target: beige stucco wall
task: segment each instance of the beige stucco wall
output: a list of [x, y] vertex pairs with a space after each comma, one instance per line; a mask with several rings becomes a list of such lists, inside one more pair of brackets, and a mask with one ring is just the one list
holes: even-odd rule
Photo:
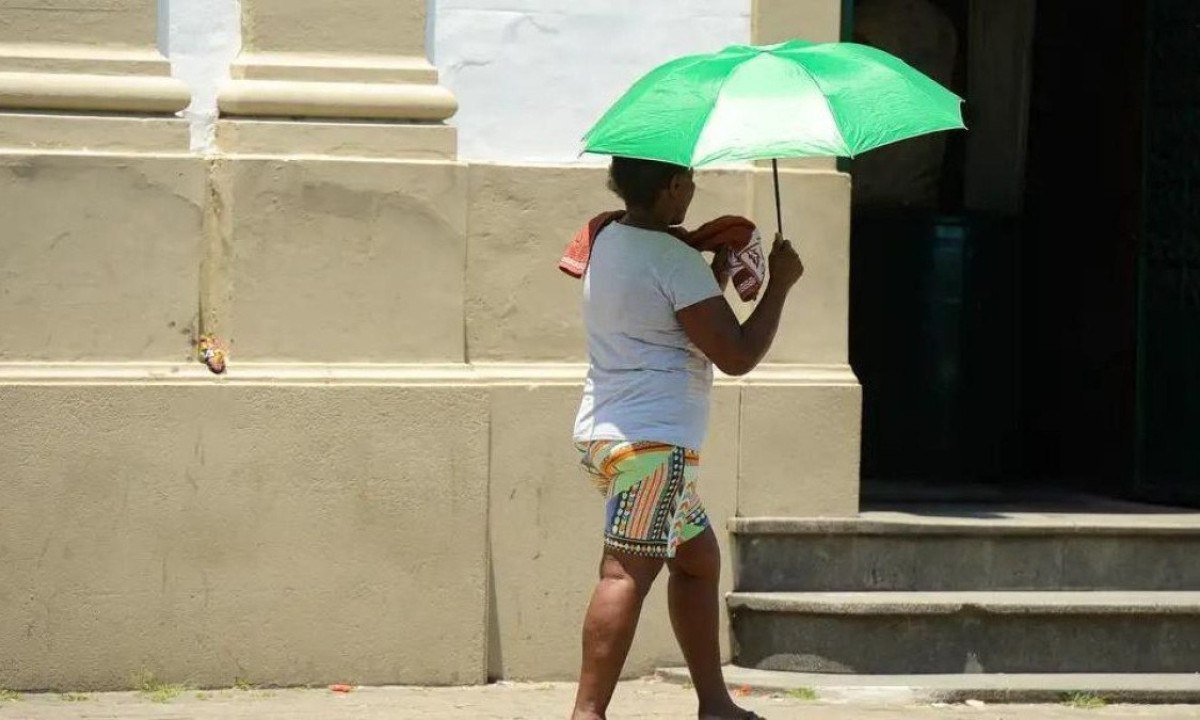
[[11, 688], [97, 689], [127, 687], [138, 672], [203, 686], [230, 686], [237, 677], [270, 684], [349, 682], [474, 683], [484, 681], [487, 592], [486, 530], [488, 459], [487, 392], [480, 388], [286, 385], [223, 386], [202, 380], [188, 384], [0, 384], [0, 558], [6, 573], [0, 588], [0, 685]]
[[205, 193], [204, 164], [188, 156], [117, 157], [82, 154], [63, 155], [13, 152], [0, 155], [0, 361], [187, 360], [188, 338], [195, 317], [202, 246], [199, 234]]
[[401, 55], [424, 56], [427, 0], [357, 0], [353, 4], [339, 5], [334, 12], [328, 3], [321, 0], [243, 0], [243, 43], [249, 51], [284, 52], [341, 53], [355, 55]]
[[[455, 160], [451, 128], [394, 122], [411, 108], [399, 103], [370, 123], [229, 119], [218, 127], [217, 153], [188, 156], [182, 123], [160, 117], [31, 115], [22, 104], [0, 112], [0, 563], [9, 570], [0, 586], [0, 688], [122, 688], [140, 671], [199, 685], [327, 683], [475, 683], [488, 678], [569, 678], [577, 671], [579, 626], [599, 558], [602, 503], [578, 468], [569, 437], [586, 356], [578, 315], [579, 285], [555, 269], [563, 244], [589, 215], [616, 205], [597, 168], [470, 165]], [[784, 170], [785, 223], [809, 269], [791, 300], [770, 366], [743, 379], [718, 379], [701, 489], [719, 535], [732, 515], [845, 515], [857, 512], [859, 387], [846, 365], [849, 180], [825, 163]], [[419, 61], [420, 37], [409, 31], [372, 58], [350, 58], [352, 48], [309, 42], [299, 28], [278, 27], [281, 2], [246, 0], [247, 18], [260, 20], [241, 77], [276, 77], [300, 97], [320, 98], [312, 118], [340, 112], [322, 82], [367, 96], [391, 72], [413, 87], [436, 87]], [[701, 172], [692, 223], [723, 213], [747, 214], [772, 231], [773, 195], [765, 168]], [[660, 583], [648, 605], [627, 674], [679, 663]], [[216, 332], [232, 346], [229, 374], [213, 377], [192, 359], [198, 332]], [[790, 21], [828, 25], [826, 3], [809, 3]], [[270, 87], [233, 83], [259, 102]]]
[[[119, 686], [135, 671], [217, 686], [243, 675], [265, 682], [476, 682], [486, 678], [570, 678], [576, 670], [579, 625], [598, 560], [602, 502], [579, 471], [569, 438], [585, 351], [577, 314], [579, 285], [554, 267], [565, 239], [592, 211], [612, 206], [600, 171], [409, 162], [226, 156], [219, 159], [74, 154], [5, 157], [6, 191], [26, 200], [4, 211], [17, 243], [5, 243], [6, 293], [0, 293], [6, 365], [0, 365], [0, 414], [4, 415], [0, 554], [22, 569], [12, 585], [34, 593], [0, 595], [0, 684], [20, 688]], [[742, 379], [721, 379], [715, 392], [711, 443], [705, 448], [702, 491], [718, 530], [732, 515], [844, 515], [857, 511], [858, 386], [844, 364], [844, 328], [822, 315], [844, 313], [846, 179], [833, 173], [795, 172], [784, 184], [810, 271], [788, 308], [779, 352], [788, 361]], [[755, 213], [761, 170], [701, 173], [696, 219], [720, 212]], [[627, 672], [633, 676], [679, 660], [666, 615], [663, 582], [650, 603]], [[199, 307], [234, 349], [229, 376], [218, 380], [186, 360]], [[49, 262], [59, 238], [92, 238], [65, 262]], [[48, 190], [84, 200], [50, 213]], [[134, 222], [118, 209], [136, 202], [150, 213]], [[414, 656], [450, 625], [457, 634]]]
[[463, 314], [466, 210], [465, 167], [456, 163], [365, 162], [350, 160], [315, 159], [300, 163], [283, 159], [228, 158], [219, 164], [216, 181], [222, 188], [232, 236], [226, 267], [233, 292], [226, 335], [245, 361], [459, 363], [464, 362]]
[[764, 44], [782, 42], [796, 37], [812, 42], [832, 42], [841, 39], [841, 0], [752, 0], [752, 29], [753, 43]]
[[111, 0], [84, 2], [68, 0], [44, 0], [34, 3], [23, 0], [0, 0], [0, 14], [5, 19], [0, 24], [0, 43], [75, 45], [86, 44], [101, 48], [152, 48], [156, 35], [156, 0]]

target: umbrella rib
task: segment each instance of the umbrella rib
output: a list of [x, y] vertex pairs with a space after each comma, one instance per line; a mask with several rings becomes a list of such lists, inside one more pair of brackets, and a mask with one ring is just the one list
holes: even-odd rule
[[852, 158], [856, 156], [853, 151], [849, 146], [842, 131], [838, 120], [838, 116], [820, 84], [812, 72], [801, 62], [797, 61], [793, 63], [802, 70], [817, 90], [831, 117], [834, 121], [834, 127], [841, 142], [843, 148], [846, 152], [848, 157]]
[[[928, 86], [920, 86], [911, 78], [900, 72], [889, 64], [881, 63], [879, 64], [890, 73], [904, 81], [906, 85], [921, 93], [924, 97], [932, 102], [938, 102], [939, 100], [933, 93], [933, 88]], [[956, 93], [947, 89], [938, 84], [937, 87], [958, 99], [960, 104], [964, 102], [963, 98]], [[891, 58], [898, 61], [909, 69], [918, 72], [921, 72], [898, 56]], [[879, 49], [868, 45], [858, 45], [872, 51], [881, 52]], [[847, 44], [854, 45], [854, 43], [848, 43]]]
[[[892, 76], [901, 81], [914, 92], [920, 93], [924, 98], [932, 103], [938, 103], [940, 100], [933, 92], [932, 88], [918, 84], [914, 80], [890, 65], [891, 64], [878, 63], [878, 67], [884, 70]], [[939, 132], [946, 129], [965, 128], [965, 124], [962, 121], [960, 108], [960, 115], [955, 124], [944, 128], [929, 130], [912, 137], [931, 134], [935, 132]], [[863, 45], [852, 43], [843, 43], [846, 45], [857, 45], [858, 47], [865, 48], [871, 51], [879, 52], [878, 49], [868, 45]], [[964, 102], [962, 98], [955, 93], [946, 90], [946, 92], [957, 99], [960, 105]], [[865, 148], [861, 152], [867, 152], [883, 146], [881, 145], [874, 146]], [[894, 58], [912, 70], [917, 70], [899, 58]], [[828, 104], [828, 99], [822, 92], [822, 96]], [[887, 145], [901, 140], [894, 140], [890, 143], [883, 143]], [[848, 157], [855, 158], [856, 154], [852, 154]], [[806, 72], [808, 68], [804, 68]]]
[[[751, 58], [738, 64], [733, 68], [723, 77], [712, 102], [706, 112], [703, 121], [700, 125], [697, 135], [697, 139], [703, 137], [704, 131], [712, 117], [722, 92], [729, 81], [736, 71], [742, 67], [748, 62], [755, 58]], [[695, 167], [696, 159], [696, 147], [693, 145], [689, 166]]]

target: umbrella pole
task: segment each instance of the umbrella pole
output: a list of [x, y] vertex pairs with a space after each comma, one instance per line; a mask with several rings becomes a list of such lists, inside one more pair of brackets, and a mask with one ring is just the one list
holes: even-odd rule
[[782, 237], [782, 219], [781, 202], [780, 187], [778, 163], [777, 159], [772, 159], [772, 164], [774, 184], [775, 198], [777, 221], [777, 228], [778, 232]]

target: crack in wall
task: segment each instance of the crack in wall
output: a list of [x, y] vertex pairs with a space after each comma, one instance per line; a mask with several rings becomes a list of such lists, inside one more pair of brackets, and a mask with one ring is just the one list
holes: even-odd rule
[[232, 181], [229, 174], [227, 161], [216, 157], [206, 158], [206, 187], [203, 226], [204, 249], [201, 268], [198, 308], [197, 339], [206, 336], [223, 337], [232, 344], [232, 338], [225, 337], [228, 327], [233, 294], [230, 266], [232, 247]]

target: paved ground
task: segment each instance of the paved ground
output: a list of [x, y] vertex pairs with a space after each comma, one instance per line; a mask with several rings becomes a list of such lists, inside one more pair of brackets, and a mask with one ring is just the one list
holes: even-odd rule
[[[127, 693], [95, 694], [81, 696], [27, 695], [18, 700], [0, 700], [0, 720], [391, 720], [411, 718], [438, 720], [533, 720], [566, 718], [574, 689], [570, 684], [506, 684], [471, 688], [363, 688], [344, 695], [325, 689], [297, 690], [262, 690], [186, 691], [166, 702], [156, 702], [143, 695]], [[1200, 719], [1200, 706], [1112, 706], [1085, 710], [1058, 705], [1032, 706], [1001, 705], [905, 706], [879, 706], [805, 701], [790, 697], [742, 697], [742, 703], [764, 715], [769, 720], [1075, 720]], [[686, 688], [649, 680], [622, 684], [609, 715], [610, 720], [686, 720], [694, 717], [692, 694]]]

